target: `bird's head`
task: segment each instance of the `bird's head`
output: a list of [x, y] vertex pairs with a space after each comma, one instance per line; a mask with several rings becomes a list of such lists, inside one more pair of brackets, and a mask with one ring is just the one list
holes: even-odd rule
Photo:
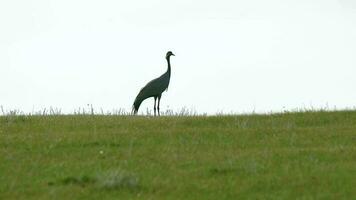
[[168, 51], [166, 55], [166, 59], [167, 59], [171, 56], [176, 56], [170, 51]]

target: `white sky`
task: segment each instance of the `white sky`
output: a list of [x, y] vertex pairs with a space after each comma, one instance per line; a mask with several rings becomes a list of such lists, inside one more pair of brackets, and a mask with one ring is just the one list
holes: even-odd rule
[[[18, 109], [28, 112], [50, 107], [62, 108], [62, 112], [71, 112], [79, 107], [84, 107], [88, 104], [93, 104], [94, 108], [108, 110], [123, 108], [130, 111], [134, 99], [141, 87], [166, 71], [165, 53], [170, 50], [177, 54], [172, 59], [172, 75], [169, 90], [162, 95], [161, 110], [186, 108], [192, 108], [199, 112], [215, 113], [220, 112], [266, 112], [287, 109], [310, 107], [350, 108], [356, 106], [356, 0], [251, 0], [247, 1], [227, 0], [212, 1], [206, 0], [134, 0], [130, 1], [110, 0], [1, 0], [0, 5], [0, 104], [7, 109]], [[139, 110], [153, 109], [153, 99], [147, 99]]]

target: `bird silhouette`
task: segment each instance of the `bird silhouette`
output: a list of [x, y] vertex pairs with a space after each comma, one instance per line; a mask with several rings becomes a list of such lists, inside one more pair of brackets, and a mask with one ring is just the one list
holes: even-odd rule
[[140, 91], [134, 101], [132, 110], [134, 114], [138, 114], [137, 113], [142, 102], [146, 99], [152, 97], [154, 97], [154, 114], [156, 117], [156, 101], [158, 98], [158, 102], [157, 107], [158, 115], [160, 115], [160, 102], [161, 96], [164, 91], [164, 90], [168, 90], [169, 82], [170, 82], [171, 70], [170, 58], [171, 56], [175, 56], [171, 51], [167, 51], [166, 57], [168, 68], [167, 66], [167, 71], [159, 77], [147, 83]]

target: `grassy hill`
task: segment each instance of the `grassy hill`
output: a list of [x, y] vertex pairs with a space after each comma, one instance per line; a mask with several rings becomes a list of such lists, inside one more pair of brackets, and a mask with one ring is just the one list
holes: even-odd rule
[[0, 199], [224, 199], [353, 199], [356, 195], [356, 111], [340, 111], [338, 112], [312, 112], [238, 116], [160, 117], [106, 116], [77, 115], [67, 116], [0, 116]]

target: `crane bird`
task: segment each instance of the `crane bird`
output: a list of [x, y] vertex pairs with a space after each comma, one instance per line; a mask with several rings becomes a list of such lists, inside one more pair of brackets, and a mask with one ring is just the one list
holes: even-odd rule
[[140, 91], [134, 101], [132, 110], [134, 114], [137, 114], [139, 108], [142, 102], [146, 99], [152, 97], [154, 97], [154, 115], [156, 115], [156, 100], [158, 99], [157, 109], [158, 113], [159, 116], [160, 114], [160, 102], [161, 96], [164, 91], [164, 90], [168, 90], [169, 82], [170, 82], [171, 70], [170, 57], [172, 56], [176, 56], [170, 51], [168, 51], [166, 55], [167, 65], [168, 63], [167, 71], [159, 77], [147, 83]]

